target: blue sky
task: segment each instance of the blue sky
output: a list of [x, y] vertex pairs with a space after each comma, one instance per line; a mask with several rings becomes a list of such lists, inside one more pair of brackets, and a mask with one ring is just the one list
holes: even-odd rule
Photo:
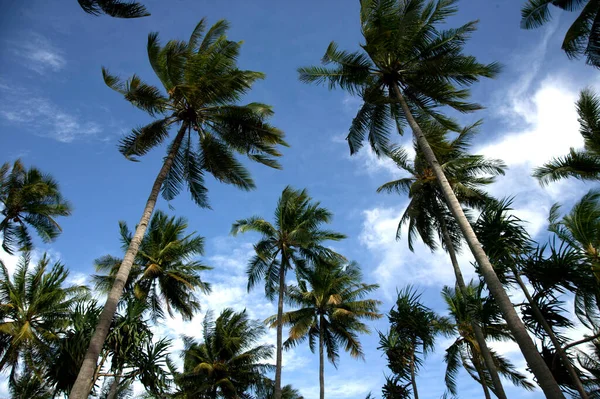
[[[258, 189], [245, 193], [214, 181], [209, 182], [211, 210], [196, 208], [185, 193], [171, 203], [172, 211], [162, 199], [157, 208], [188, 218], [191, 228], [207, 239], [205, 262], [215, 267], [203, 277], [213, 284], [213, 294], [203, 299], [203, 309], [248, 308], [252, 316], [262, 319], [274, 313], [274, 307], [263, 298], [260, 288], [246, 295], [244, 270], [254, 236], [229, 237], [230, 226], [236, 219], [256, 214], [270, 218], [280, 192], [287, 184], [308, 189], [311, 195], [336, 214], [331, 227], [348, 235], [348, 239], [333, 247], [362, 266], [366, 281], [382, 285], [376, 296], [383, 301], [382, 312], [391, 309], [396, 288], [411, 283], [422, 291], [425, 302], [440, 313], [446, 313], [439, 292], [443, 285], [454, 283], [447, 256], [417, 246], [415, 253], [408, 251], [406, 242], [394, 240], [398, 218], [407, 202], [405, 197], [375, 194], [375, 188], [399, 175], [389, 162], [377, 159], [367, 148], [351, 158], [344, 138], [359, 101], [340, 91], [305, 85], [297, 80], [296, 67], [317, 64], [332, 39], [346, 49], [357, 49], [360, 39], [357, 1], [283, 2], [260, 0], [251, 1], [144, 0], [153, 16], [136, 20], [121, 20], [84, 14], [74, 0], [48, 1], [34, 0], [26, 2], [3, 2], [0, 30], [0, 161], [22, 160], [28, 165], [34, 165], [55, 176], [75, 210], [73, 216], [61, 220], [63, 235], [52, 245], [39, 245], [64, 261], [72, 271], [73, 280], [83, 281], [93, 270], [93, 259], [106, 254], [120, 255], [117, 222], [121, 220], [136, 224], [165, 150], [157, 149], [138, 163], [127, 162], [116, 149], [118, 138], [133, 127], [150, 122], [150, 117], [135, 109], [104, 85], [100, 71], [101, 65], [124, 77], [135, 73], [156, 84], [145, 53], [147, 33], [157, 30], [163, 40], [188, 38], [192, 29], [203, 16], [211, 23], [223, 18], [231, 22], [230, 39], [244, 40], [239, 67], [265, 72], [268, 78], [256, 84], [246, 100], [272, 104], [276, 112], [272, 122], [284, 131], [291, 147], [283, 150], [282, 172], [250, 164]], [[528, 230], [543, 240], [547, 212], [553, 202], [571, 203], [590, 187], [576, 182], [559, 183], [543, 189], [530, 177], [531, 168], [581, 143], [573, 104], [581, 87], [600, 87], [597, 71], [579, 62], [569, 61], [558, 48], [571, 16], [556, 13], [553, 22], [543, 29], [528, 31], [519, 30], [520, 1], [460, 1], [460, 12], [448, 22], [450, 27], [477, 18], [481, 24], [466, 49], [484, 62], [500, 61], [505, 71], [495, 80], [483, 81], [473, 87], [473, 98], [488, 108], [460, 120], [465, 123], [486, 119], [473, 151], [505, 160], [511, 170], [490, 189], [496, 196], [515, 196], [516, 214], [529, 221]], [[328, 398], [361, 398], [371, 391], [379, 396], [386, 369], [374, 335], [362, 337], [366, 358], [364, 362], [342, 356], [338, 369], [325, 367]], [[304, 347], [285, 354], [284, 383], [292, 383], [309, 399], [318, 397], [317, 357]], [[429, 357], [418, 379], [423, 397], [438, 397], [444, 392], [442, 355], [447, 341], [440, 339], [438, 351]], [[159, 335], [198, 334], [204, 312], [188, 324], [177, 318], [157, 327]], [[519, 368], [525, 365], [515, 344], [498, 344], [493, 347], [509, 356]], [[466, 377], [458, 382], [461, 397], [480, 397], [480, 388]], [[526, 393], [506, 384], [509, 397], [542, 397], [540, 392]], [[466, 253], [460, 257], [467, 275], [472, 274]], [[373, 329], [386, 330], [385, 319], [373, 324]], [[2, 258], [12, 265], [14, 260], [4, 254]], [[273, 332], [266, 338], [274, 343]], [[409, 144], [410, 137], [399, 139]]]

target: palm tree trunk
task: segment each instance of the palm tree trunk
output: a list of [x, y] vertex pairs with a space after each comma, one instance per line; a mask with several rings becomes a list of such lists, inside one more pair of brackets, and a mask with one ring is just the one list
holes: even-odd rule
[[320, 394], [320, 399], [324, 399], [325, 395], [324, 376], [324, 338], [323, 325], [324, 321], [323, 319], [323, 315], [320, 315], [319, 326], [319, 362], [320, 360], [319, 368], [319, 372]]
[[576, 371], [553, 331], [541, 312], [539, 308], [531, 296], [526, 286], [520, 276], [520, 273], [514, 268], [512, 268], [513, 274], [518, 284], [519, 285], [532, 309], [534, 316], [542, 326], [549, 337], [556, 351], [562, 360], [574, 384], [582, 399], [588, 399], [587, 393]]
[[112, 321], [125, 284], [127, 280], [136, 255], [154, 209], [163, 183], [173, 163], [175, 156], [179, 149], [185, 133], [188, 127], [186, 123], [183, 123], [171, 146], [170, 150], [156, 178], [147, 201], [142, 215], [127, 251], [117, 273], [113, 286], [108, 296], [100, 317], [99, 321], [91, 340], [76, 381], [68, 399], [87, 399], [90, 391], [90, 382], [93, 377], [98, 357], [102, 349]]
[[495, 272], [477, 237], [463, 211], [433, 151], [420, 127], [414, 118], [397, 84], [393, 82], [392, 87], [418, 144], [425, 158], [432, 168], [440, 186], [448, 207], [456, 220], [473, 255], [479, 266], [488, 288], [499, 307], [507, 324], [511, 330], [516, 341], [544, 393], [548, 399], [561, 399], [565, 398], [549, 369], [538, 352], [522, 321], [519, 317]]
[[279, 281], [279, 291], [277, 315], [277, 332], [276, 355], [275, 383], [274, 390], [274, 399], [281, 399], [282, 394], [281, 387], [282, 359], [282, 342], [283, 324], [282, 320], [284, 303], [285, 285], [285, 274], [287, 266], [287, 260], [285, 254], [282, 254], [282, 261], [280, 266]]
[[482, 388], [484, 392], [484, 395], [486, 399], [491, 399], [491, 397], [486, 381], [485, 375], [479, 362], [476, 358], [477, 354], [473, 352], [473, 364], [478, 374]]
[[119, 374], [115, 375], [111, 384], [110, 389], [107, 395], [107, 399], [116, 399], [117, 394], [118, 392], [118, 388], [120, 380], [120, 371]]
[[415, 368], [415, 360], [414, 349], [415, 345], [413, 341], [413, 350], [411, 354], [410, 364], [411, 382], [413, 391], [413, 395], [414, 399], [419, 399], [419, 398], [416, 381]]
[[[472, 322], [472, 326], [475, 334], [476, 339], [482, 353], [485, 365], [489, 373], [495, 389], [495, 393], [498, 399], [508, 399], [505, 392], [495, 364], [484, 335], [480, 325], [476, 322]], [[456, 279], [456, 284], [465, 297], [466, 295], [466, 285], [461, 271], [458, 262], [455, 250], [445, 222], [440, 216], [440, 224], [445, 245], [451, 260]]]

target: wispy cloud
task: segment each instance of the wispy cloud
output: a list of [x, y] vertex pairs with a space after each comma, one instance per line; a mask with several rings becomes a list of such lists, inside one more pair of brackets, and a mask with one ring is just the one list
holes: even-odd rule
[[12, 52], [24, 66], [40, 74], [44, 74], [48, 71], [57, 72], [65, 68], [67, 62], [63, 51], [52, 44], [52, 42], [40, 34], [34, 33], [30, 33], [18, 41], [10, 41], [9, 44]]
[[0, 117], [10, 124], [23, 127], [24, 129], [33, 131], [37, 135], [52, 138], [61, 142], [68, 143], [82, 139], [98, 138], [99, 134], [104, 130], [97, 122], [84, 120], [81, 116], [73, 112], [65, 110], [48, 99], [31, 93], [24, 89], [15, 87], [11, 87], [5, 84], [0, 84]]

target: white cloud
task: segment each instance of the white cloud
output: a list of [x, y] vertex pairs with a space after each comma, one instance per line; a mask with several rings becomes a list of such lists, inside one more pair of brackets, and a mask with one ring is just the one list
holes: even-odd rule
[[34, 132], [38, 135], [51, 138], [64, 143], [68, 143], [82, 139], [97, 138], [102, 131], [101, 127], [98, 123], [84, 120], [75, 113], [64, 110], [46, 98], [36, 96], [21, 88], [11, 87], [4, 84], [0, 86], [0, 116], [9, 124], [23, 127]]
[[66, 66], [67, 62], [64, 56], [64, 52], [52, 44], [50, 40], [41, 35], [35, 33], [31, 33], [19, 41], [15, 41], [11, 42], [12, 48], [12, 52], [22, 63], [26, 67], [40, 74], [44, 74], [48, 71], [58, 72]]

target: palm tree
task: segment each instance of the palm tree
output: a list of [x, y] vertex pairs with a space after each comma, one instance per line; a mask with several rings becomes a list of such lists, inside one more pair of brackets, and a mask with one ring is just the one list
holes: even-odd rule
[[142, 3], [116, 0], [78, 0], [78, 2], [83, 11], [89, 14], [96, 16], [103, 14], [118, 18], [137, 18], [150, 16], [150, 14]]
[[[327, 358], [336, 368], [339, 357], [339, 347], [341, 346], [355, 358], [365, 358], [357, 335], [363, 333], [370, 334], [370, 329], [360, 319], [374, 320], [383, 316], [376, 311], [381, 301], [363, 298], [378, 288], [378, 284], [367, 284], [362, 282], [362, 273], [356, 263], [347, 264], [335, 262], [317, 262], [314, 269], [303, 272], [297, 286], [290, 286], [286, 292], [289, 303], [300, 308], [286, 313], [281, 316], [282, 323], [290, 326], [289, 337], [284, 343], [284, 347], [294, 347], [308, 339], [310, 348], [314, 352], [317, 344], [319, 349], [319, 367], [320, 399], [325, 398], [324, 374], [324, 351], [327, 350]], [[266, 320], [272, 327], [279, 326], [279, 318], [277, 314]]]
[[33, 373], [25, 373], [20, 375], [14, 380], [9, 383], [10, 398], [24, 398], [47, 399], [54, 399], [50, 388], [46, 383]]
[[441, 30], [438, 25], [457, 11], [456, 0], [361, 0], [361, 27], [365, 42], [361, 47], [363, 51], [352, 53], [340, 50], [334, 42], [330, 44], [323, 59], [325, 64], [334, 64], [334, 68], [312, 67], [299, 69], [300, 79], [305, 82], [329, 83], [330, 88], [339, 87], [362, 96], [363, 104], [353, 121], [347, 138], [351, 153], [358, 151], [366, 135], [375, 154], [384, 154], [388, 148], [390, 126], [395, 126], [402, 134], [402, 126], [408, 122], [417, 143], [439, 184], [448, 207], [481, 269], [492, 295], [499, 305], [528, 363], [548, 398], [565, 398], [561, 392], [504, 290], [477, 238], [415, 116], [427, 115], [448, 127], [456, 128], [454, 123], [437, 111], [438, 107], [447, 106], [461, 112], [471, 112], [482, 107], [466, 100], [469, 95], [468, 86], [483, 77], [494, 77], [499, 69], [498, 64], [480, 64], [474, 57], [462, 54], [468, 36], [475, 30], [476, 22], [470, 22], [456, 29]]
[[[191, 320], [195, 313], [200, 310], [200, 304], [194, 292], [210, 293], [210, 285], [201, 279], [200, 272], [212, 269], [192, 258], [203, 253], [204, 239], [194, 233], [187, 234], [188, 223], [185, 218], [170, 217], [159, 210], [154, 213], [146, 233], [141, 243], [125, 289], [127, 294], [147, 303], [154, 321], [165, 317], [164, 309], [173, 318], [175, 309], [186, 320]], [[96, 269], [109, 274], [94, 276], [97, 288], [104, 292], [109, 292], [114, 283], [115, 276], [123, 260], [108, 255], [96, 260]], [[131, 243], [132, 235], [126, 224], [121, 221], [120, 228], [122, 247], [126, 250]]]
[[248, 290], [252, 289], [261, 279], [265, 279], [265, 294], [270, 299], [278, 295], [276, 360], [274, 399], [281, 399], [282, 335], [283, 327], [282, 320], [287, 271], [295, 267], [301, 274], [309, 267], [308, 262], [314, 262], [318, 260], [329, 260], [342, 259], [342, 257], [323, 245], [327, 241], [331, 240], [336, 241], [344, 239], [345, 235], [321, 228], [322, 225], [331, 221], [332, 213], [325, 208], [321, 207], [319, 202], [313, 202], [306, 190], [295, 190], [287, 185], [278, 201], [274, 216], [275, 223], [273, 224], [257, 216], [236, 221], [233, 225], [231, 231], [233, 235], [250, 231], [259, 232], [262, 236], [260, 241], [254, 245], [255, 254], [249, 262], [247, 270], [248, 278]]
[[[272, 399], [274, 394], [274, 381], [268, 378], [263, 382], [263, 383], [261, 388], [258, 388], [256, 398], [259, 399]], [[282, 399], [304, 399], [304, 398], [297, 389], [293, 388], [293, 386], [289, 384], [282, 387]]]
[[555, 181], [566, 178], [573, 177], [582, 180], [589, 180], [596, 181], [600, 180], [600, 97], [595, 93], [588, 89], [584, 89], [581, 93], [576, 105], [580, 126], [580, 133], [584, 140], [584, 148], [581, 150], [571, 148], [568, 154], [562, 157], [554, 158], [544, 165], [535, 169], [533, 174], [543, 185]]
[[20, 160], [16, 160], [12, 166], [7, 162], [0, 167], [0, 202], [2, 206], [0, 224], [0, 230], [3, 239], [2, 247], [8, 254], [12, 254], [16, 251], [26, 251], [32, 249], [32, 239], [28, 231], [28, 226], [32, 227], [44, 242], [51, 242], [58, 237], [62, 230], [55, 220], [56, 216], [67, 216], [71, 214], [71, 205], [61, 195], [58, 184], [50, 175], [44, 174], [36, 168], [26, 169]]
[[[446, 351], [445, 359], [447, 366], [445, 380], [448, 391], [456, 396], [456, 378], [461, 363], [471, 377], [481, 384], [486, 399], [491, 398], [488, 388], [491, 384], [489, 376], [482, 367], [482, 359], [480, 350], [472, 328], [473, 323], [477, 323], [481, 326], [486, 338], [497, 340], [512, 340], [512, 335], [507, 326], [503, 321], [497, 306], [490, 297], [482, 298], [482, 285], [476, 286], [471, 283], [467, 287], [465, 297], [461, 292], [448, 287], [444, 287], [442, 295], [448, 307], [449, 312], [459, 336]], [[500, 355], [491, 351], [495, 363], [499, 373], [517, 385], [528, 390], [533, 390], [534, 386], [528, 381], [524, 375], [515, 370], [511, 363]]]
[[185, 349], [183, 353], [184, 363], [184, 371], [178, 382], [180, 389], [189, 398], [228, 399], [247, 398], [246, 391], [259, 387], [264, 378], [264, 374], [272, 368], [266, 361], [272, 356], [272, 346], [256, 344], [262, 338], [265, 332], [265, 327], [258, 322], [249, 319], [245, 311], [235, 312], [229, 308], [222, 311], [218, 318], [214, 320], [210, 311], [206, 316], [203, 323], [203, 342], [199, 343], [189, 338], [184, 339]]
[[0, 371], [11, 367], [10, 379], [14, 381], [22, 360], [26, 369], [41, 378], [43, 373], [43, 369], [50, 357], [52, 343], [56, 341], [69, 324], [72, 308], [88, 290], [83, 286], [64, 286], [70, 272], [59, 262], [52, 263], [45, 253], [34, 268], [30, 269], [30, 253], [24, 253], [21, 257], [12, 278], [4, 264], [0, 263]]
[[[170, 127], [180, 126], [168, 149], [167, 155], [153, 185], [143, 212], [115, 279], [77, 381], [71, 395], [71, 399], [86, 399], [88, 393], [87, 388], [122, 292], [161, 190], [165, 199], [169, 200], [175, 197], [186, 182], [194, 201], [201, 206], [208, 206], [204, 176], [207, 172], [220, 181], [248, 190], [255, 187], [248, 171], [236, 158], [236, 153], [246, 155], [252, 160], [276, 168], [280, 167], [274, 158], [280, 155], [275, 146], [285, 144], [282, 132], [268, 124], [267, 120], [272, 114], [271, 108], [263, 104], [236, 105], [237, 101], [248, 91], [256, 80], [265, 77], [262, 73], [237, 69], [236, 61], [242, 43], [228, 40], [226, 34], [228, 23], [222, 20], [213, 25], [204, 35], [205, 21], [201, 20], [194, 30], [188, 42], [173, 40], [161, 47], [157, 33], [151, 33], [148, 38], [148, 55], [151, 66], [164, 87], [166, 96], [157, 88], [144, 83], [136, 74], [125, 82], [103, 70], [104, 79], [107, 85], [121, 94], [132, 104], [158, 119], [143, 127], [135, 129], [121, 141], [120, 150], [128, 159], [142, 156], [168, 139]], [[193, 136], [197, 135], [199, 145], [194, 149]]]
[[[415, 160], [411, 163], [405, 150], [401, 147], [392, 148], [387, 154], [401, 170], [410, 176], [389, 182], [378, 188], [377, 192], [395, 192], [401, 194], [408, 194], [410, 201], [398, 225], [397, 235], [399, 239], [402, 225], [408, 224], [408, 243], [410, 251], [414, 250], [413, 243], [415, 237], [419, 236], [428, 247], [433, 250], [437, 249], [438, 239], [449, 254], [455, 275], [457, 288], [464, 292], [466, 285], [457, 258], [457, 253], [462, 242], [462, 236], [448, 208], [436, 179], [415, 142]], [[493, 183], [496, 175], [503, 174], [505, 166], [502, 161], [484, 158], [480, 155], [471, 155], [467, 152], [471, 139], [476, 132], [480, 122], [460, 130], [454, 140], [446, 139], [450, 131], [442, 125], [430, 120], [424, 120], [420, 123], [460, 204], [475, 209], [481, 209], [492, 200], [480, 187]], [[479, 325], [473, 325], [474, 331], [483, 355], [485, 365], [488, 370], [500, 398], [506, 398], [503, 386]]]
[[596, 0], [527, 0], [521, 11], [522, 16], [521, 23], [521, 28], [526, 29], [538, 28], [551, 19], [549, 7], [551, 5], [566, 11], [574, 11], [582, 9], [580, 14], [571, 25], [566, 34], [562, 44], [562, 48], [570, 59], [577, 59], [584, 56], [587, 64], [600, 69], [600, 3]]
[[[388, 317], [390, 324], [390, 331], [386, 334], [380, 333], [380, 345], [378, 349], [383, 350], [388, 359], [388, 366], [394, 375], [392, 378], [388, 377], [387, 381], [393, 381], [393, 386], [398, 386], [401, 380], [407, 380], [411, 381], [403, 385], [403, 390], [408, 391], [408, 384], [412, 386], [412, 392], [415, 399], [419, 398], [416, 381], [416, 374], [426, 355], [435, 349], [435, 336], [441, 333], [449, 334], [453, 329], [448, 319], [440, 316], [421, 303], [421, 297], [410, 285], [398, 293], [395, 307], [390, 310]], [[407, 392], [402, 396], [409, 396]]]

